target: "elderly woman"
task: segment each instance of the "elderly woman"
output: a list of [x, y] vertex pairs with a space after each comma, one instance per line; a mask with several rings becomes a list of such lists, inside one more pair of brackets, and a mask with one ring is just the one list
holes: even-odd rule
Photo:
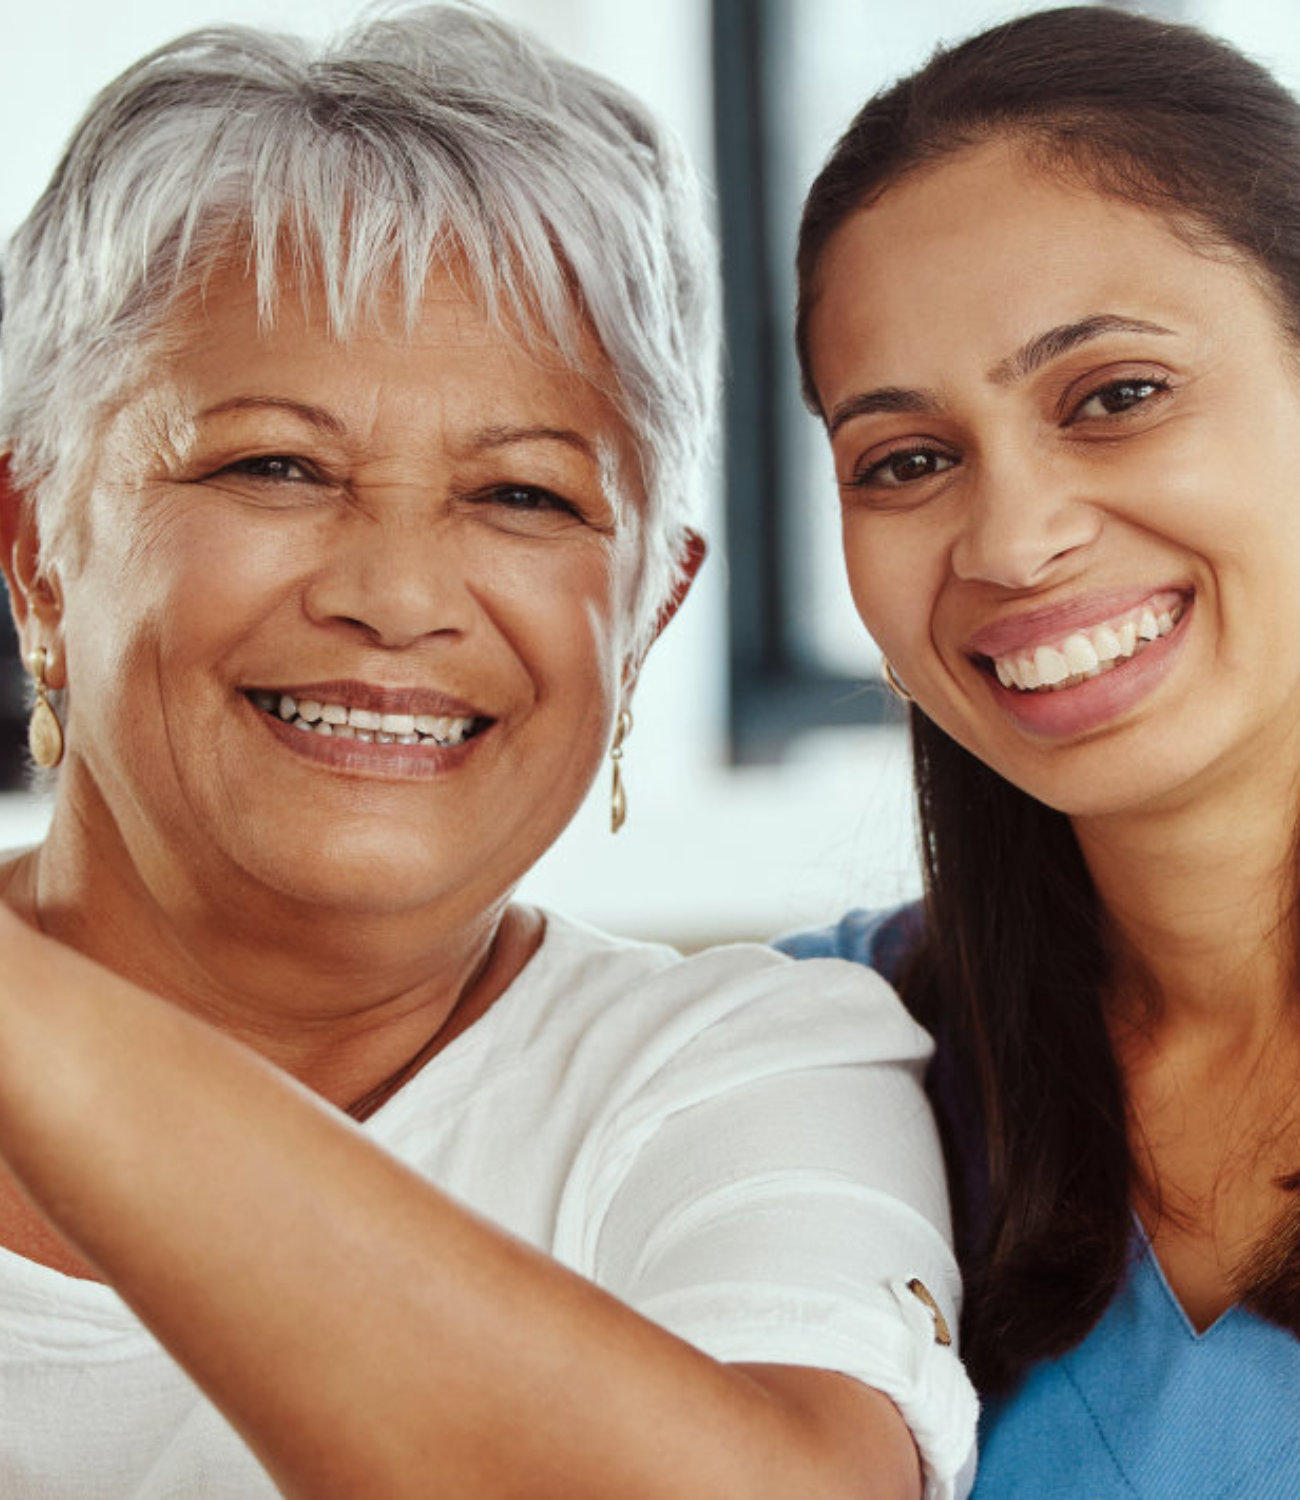
[[620, 753], [637, 670], [702, 556], [685, 518], [713, 384], [709, 260], [689, 175], [634, 101], [474, 12], [430, 9], [372, 23], [317, 59], [292, 40], [227, 29], [186, 38], [143, 61], [100, 96], [5, 262], [2, 553], [34, 686], [33, 755], [59, 773], [50, 837], [0, 875], [0, 1491], [21, 1497], [301, 1496], [852, 1497], [956, 1494], [972, 1443], [973, 1399], [950, 1344], [956, 1294], [937, 1146], [916, 1078], [929, 1045], [874, 976], [738, 948], [683, 959], [510, 903], [512, 887], [571, 818], [611, 743]]
[[962, 43], [865, 105], [812, 187], [802, 224], [800, 343], [807, 393], [828, 426], [841, 490], [849, 570], [860, 611], [909, 693], [927, 868], [926, 911], [869, 920], [858, 914], [797, 947], [880, 963], [941, 1038], [933, 1081], [949, 1129], [969, 1283], [966, 1354], [984, 1395], [979, 1496], [1273, 1500], [1300, 1495], [1300, 1178], [1297, 795], [1300, 762], [1300, 106], [1261, 68], [1202, 32], [1097, 6], [1026, 16]]

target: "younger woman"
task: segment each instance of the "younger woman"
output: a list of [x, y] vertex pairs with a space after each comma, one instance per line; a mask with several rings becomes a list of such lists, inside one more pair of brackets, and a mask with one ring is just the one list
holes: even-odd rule
[[1300, 723], [1300, 109], [1262, 69], [1197, 30], [1083, 6], [1018, 19], [955, 48], [865, 106], [811, 189], [801, 234], [799, 344], [808, 397], [833, 442], [851, 584], [861, 614], [910, 697], [927, 887], [925, 913], [868, 922], [860, 913], [796, 948], [884, 963], [941, 1043], [931, 1082], [945, 1117], [969, 1278], [965, 1352], [986, 1402], [979, 1495], [1295, 1496], [1300, 1490], [1294, 1395], [1300, 1382], [1300, 1029], [1296, 827]]

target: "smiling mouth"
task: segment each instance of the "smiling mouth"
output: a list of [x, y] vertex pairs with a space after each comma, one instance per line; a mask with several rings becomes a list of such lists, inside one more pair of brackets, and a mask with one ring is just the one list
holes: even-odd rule
[[272, 690], [250, 690], [246, 695], [251, 703], [262, 712], [302, 732], [343, 740], [409, 747], [451, 748], [462, 744], [487, 728], [494, 721], [484, 716], [444, 716], [380, 711], [350, 704], [301, 699]]
[[1136, 657], [1153, 642], [1171, 634], [1187, 611], [1187, 600], [1181, 599], [1160, 610], [1147, 604], [1085, 629], [1076, 629], [1065, 636], [999, 657], [977, 656], [976, 665], [997, 678], [1004, 688], [1023, 693], [1053, 692], [1071, 688], [1105, 673]]

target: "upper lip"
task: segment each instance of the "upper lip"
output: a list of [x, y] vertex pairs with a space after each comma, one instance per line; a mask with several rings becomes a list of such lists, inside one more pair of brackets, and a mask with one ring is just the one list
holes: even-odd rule
[[389, 686], [353, 680], [330, 680], [325, 681], [249, 684], [244, 690], [247, 694], [266, 693], [291, 697], [299, 702], [335, 703], [383, 714], [406, 714], [450, 718], [490, 718], [494, 716], [466, 700], [438, 690], [414, 686]]
[[1132, 587], [1081, 596], [1056, 605], [1001, 619], [975, 632], [966, 643], [965, 652], [972, 657], [1000, 658], [1049, 642], [1079, 630], [1087, 630], [1148, 604], [1157, 614], [1189, 599], [1192, 591], [1186, 586], [1165, 585], [1157, 587]]

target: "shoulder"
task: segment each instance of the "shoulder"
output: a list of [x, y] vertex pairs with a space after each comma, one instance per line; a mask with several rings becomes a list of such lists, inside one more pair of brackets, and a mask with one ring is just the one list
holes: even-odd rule
[[807, 955], [822, 961], [795, 963], [791, 957], [761, 944], [720, 945], [687, 956], [670, 947], [616, 938], [569, 919], [549, 914], [543, 951], [547, 959], [546, 985], [577, 1022], [580, 1012], [604, 1031], [633, 1034], [659, 1058], [705, 1047], [714, 1039], [721, 1046], [762, 1043], [805, 1065], [891, 1058], [922, 1062], [930, 1053], [929, 1040], [879, 975], [833, 954]]
[[[915, 1018], [934, 1037], [935, 1053], [925, 1075], [926, 1094], [940, 1126], [953, 1200], [958, 1249], [965, 1258], [979, 1242], [988, 1222], [990, 1191], [984, 1120], [976, 1071], [959, 1022], [956, 996], [923, 986], [906, 994], [906, 1000]], [[923, 903], [919, 902], [878, 910], [853, 909], [831, 926], [782, 938], [776, 946], [800, 959], [833, 955], [873, 970], [894, 983], [901, 983], [908, 961], [924, 942], [926, 918]]]
[[786, 935], [775, 942], [775, 948], [797, 959], [836, 957], [874, 969], [892, 981], [909, 955], [921, 940], [924, 929], [924, 907], [917, 901], [893, 907], [876, 909], [852, 909], [836, 922], [825, 927]]

